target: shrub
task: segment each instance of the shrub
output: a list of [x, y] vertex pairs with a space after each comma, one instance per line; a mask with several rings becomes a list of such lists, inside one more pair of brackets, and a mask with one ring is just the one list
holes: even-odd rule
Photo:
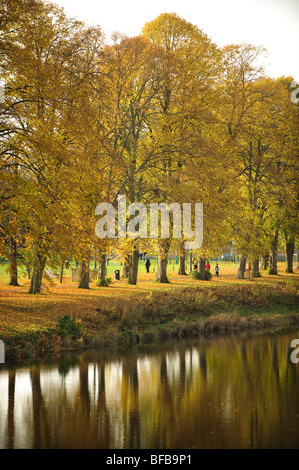
[[200, 278], [200, 274], [197, 269], [196, 269], [191, 272], [191, 276], [194, 280], [195, 279], [199, 280]]
[[95, 281], [95, 285], [97, 286], [108, 287], [112, 284], [112, 279], [109, 277], [104, 278], [106, 279], [99, 279]]
[[[193, 279], [200, 280], [200, 274], [196, 268], [195, 270], [191, 272], [191, 276]], [[210, 280], [212, 278], [212, 274], [209, 270], [205, 270], [205, 280]]]
[[205, 280], [210, 280], [212, 278], [212, 274], [209, 270], [205, 270]]
[[156, 340], [154, 332], [150, 330], [144, 330], [141, 337], [142, 343], [148, 344], [146, 343], [152, 343]]
[[138, 342], [138, 338], [136, 334], [133, 332], [129, 330], [120, 333], [117, 340], [118, 345], [122, 347], [126, 347], [130, 345], [136, 344]]
[[82, 328], [81, 321], [77, 319], [73, 316], [74, 317], [70, 317], [70, 315], [63, 315], [59, 317], [58, 324], [58, 328], [61, 336], [65, 337], [69, 336], [73, 339], [79, 339], [82, 335]]

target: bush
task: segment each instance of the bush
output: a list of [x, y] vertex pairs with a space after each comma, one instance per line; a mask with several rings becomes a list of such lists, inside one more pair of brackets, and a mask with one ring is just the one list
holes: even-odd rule
[[95, 280], [95, 284], [96, 286], [109, 287], [112, 283], [112, 279], [108, 277], [107, 276], [104, 280], [100, 279], [99, 278], [96, 282]]
[[191, 273], [191, 277], [194, 279], [200, 280], [198, 279], [200, 279], [200, 275], [197, 269], [193, 270]]
[[149, 330], [144, 330], [146, 331], [143, 331], [141, 339], [142, 341], [142, 343], [149, 344], [147, 343], [152, 343], [154, 342], [156, 338], [155, 337], [155, 333], [153, 331]]
[[121, 332], [118, 337], [117, 341], [118, 345], [122, 347], [126, 347], [130, 345], [136, 344], [138, 342], [138, 338], [136, 334], [133, 332], [129, 330], [130, 331]]
[[[194, 279], [200, 280], [200, 274], [196, 268], [195, 270], [191, 272], [191, 277]], [[209, 270], [205, 270], [205, 280], [210, 280], [212, 277], [212, 275], [210, 271]]]
[[212, 274], [209, 270], [205, 270], [205, 280], [210, 280], [212, 278]]
[[82, 328], [81, 321], [77, 319], [73, 316], [74, 317], [70, 317], [70, 315], [63, 315], [59, 317], [58, 324], [58, 328], [61, 336], [65, 337], [69, 336], [73, 339], [79, 339], [82, 335]]

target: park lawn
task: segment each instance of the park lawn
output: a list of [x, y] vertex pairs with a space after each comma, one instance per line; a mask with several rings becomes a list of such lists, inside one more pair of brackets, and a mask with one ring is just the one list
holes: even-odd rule
[[[231, 262], [223, 262], [219, 261], [218, 264], [220, 268], [220, 275], [230, 275], [234, 276], [236, 273], [237, 265]], [[0, 263], [0, 288], [7, 285], [9, 281], [9, 267], [8, 263]], [[107, 267], [107, 275], [113, 279], [114, 275], [114, 270], [118, 269], [122, 273], [122, 266], [115, 262], [111, 262]], [[170, 276], [175, 275], [178, 269], [178, 265], [175, 261], [171, 261], [171, 262], [168, 266], [168, 273]], [[28, 277], [28, 275], [24, 269], [25, 268], [18, 268], [19, 281], [22, 285]], [[152, 259], [150, 269], [151, 277], [154, 277], [154, 273], [157, 268], [157, 261]], [[63, 275], [64, 273], [64, 283], [70, 281], [71, 277], [71, 269], [65, 269]], [[139, 274], [146, 274], [146, 270], [143, 261], [139, 261]], [[214, 276], [215, 273], [215, 268], [216, 262], [211, 260], [211, 271]], [[281, 264], [281, 271], [286, 263], [278, 263]], [[59, 277], [59, 270], [55, 271], [58, 279]], [[186, 263], [186, 269], [188, 273], [188, 263]], [[93, 267], [92, 262], [90, 266], [91, 270]], [[49, 266], [48, 269], [53, 270]], [[72, 266], [74, 267], [74, 262]]]
[[[61, 285], [58, 278], [44, 280], [42, 292], [36, 296], [28, 294], [29, 281], [27, 276], [19, 276], [20, 287], [8, 286], [8, 275], [5, 271], [5, 267], [1, 266], [0, 273], [0, 337], [9, 335], [9, 333], [48, 328], [56, 328], [60, 315], [73, 315], [77, 318], [82, 319], [87, 329], [94, 329], [94, 322], [89, 319], [96, 317], [95, 309], [100, 306], [106, 305], [109, 311], [109, 304], [117, 301], [129, 306], [130, 299], [140, 298], [142, 300], [154, 292], [166, 292], [176, 289], [196, 288], [211, 289], [216, 287], [233, 286], [251, 287], [267, 286], [273, 292], [278, 286], [287, 285], [298, 286], [299, 272], [298, 268], [294, 274], [284, 273], [285, 263], [279, 263], [279, 276], [271, 276], [262, 271], [262, 278], [251, 280], [238, 280], [236, 274], [236, 266], [232, 263], [220, 263], [220, 278], [213, 277], [211, 281], [200, 281], [191, 279], [190, 276], [180, 276], [176, 274], [177, 268], [175, 264], [169, 266], [169, 284], [161, 284], [154, 281], [155, 274], [152, 269], [150, 273], [146, 273], [142, 262], [136, 286], [129, 285], [125, 279], [114, 281], [110, 287], [99, 287], [90, 282], [90, 289], [77, 289], [77, 282], [71, 282], [70, 270], [65, 270], [65, 275]], [[108, 267], [108, 276], [113, 277], [113, 269], [120, 269], [120, 266], [112, 265]], [[212, 263], [212, 272], [216, 263]]]

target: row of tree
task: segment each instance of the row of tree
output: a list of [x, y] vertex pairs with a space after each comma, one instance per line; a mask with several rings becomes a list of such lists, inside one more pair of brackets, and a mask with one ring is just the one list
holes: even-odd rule
[[298, 228], [299, 109], [290, 99], [292, 77], [269, 78], [262, 68], [264, 49], [246, 44], [228, 46], [220, 49], [197, 27], [173, 13], [162, 14], [144, 26], [139, 37], [128, 37], [115, 33], [108, 45], [100, 27], [90, 27], [77, 20], [67, 18], [61, 8], [38, 0], [0, 0], [0, 74], [5, 86], [4, 100], [0, 105], [0, 250], [10, 261], [10, 284], [17, 285], [17, 260], [32, 271], [30, 293], [39, 293], [46, 264], [63, 267], [67, 257], [80, 262], [80, 287], [89, 287], [89, 261], [96, 255], [103, 277], [105, 254], [113, 252], [121, 256], [129, 284], [136, 284], [139, 254], [146, 249], [158, 254], [157, 281], [167, 282], [167, 259], [170, 248], [180, 254], [180, 273], [185, 274], [184, 239], [169, 238], [99, 239], [95, 233], [95, 208], [101, 201], [116, 205], [118, 195], [125, 195], [128, 204], [140, 202], [147, 206], [153, 202], [204, 203], [203, 244], [195, 253], [204, 279], [204, 258], [219, 254], [231, 240], [241, 257], [241, 269], [245, 268], [246, 257], [252, 259], [257, 274], [259, 259], [270, 263], [270, 271], [277, 275], [277, 251], [280, 243], [286, 243], [290, 272]]

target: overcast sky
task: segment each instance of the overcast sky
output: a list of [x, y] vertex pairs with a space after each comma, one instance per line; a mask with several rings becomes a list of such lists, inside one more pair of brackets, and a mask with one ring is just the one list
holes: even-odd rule
[[52, 2], [64, 7], [68, 16], [76, 17], [90, 24], [97, 24], [101, 26], [108, 41], [112, 32], [118, 31], [129, 36], [134, 36], [139, 34], [145, 22], [151, 21], [163, 12], [176, 12], [178, 15], [202, 29], [212, 40], [220, 46], [244, 42], [255, 45], [263, 45], [268, 51], [268, 73], [273, 77], [284, 75], [291, 75], [299, 82], [299, 0], [146, 0], [56, 0]]

